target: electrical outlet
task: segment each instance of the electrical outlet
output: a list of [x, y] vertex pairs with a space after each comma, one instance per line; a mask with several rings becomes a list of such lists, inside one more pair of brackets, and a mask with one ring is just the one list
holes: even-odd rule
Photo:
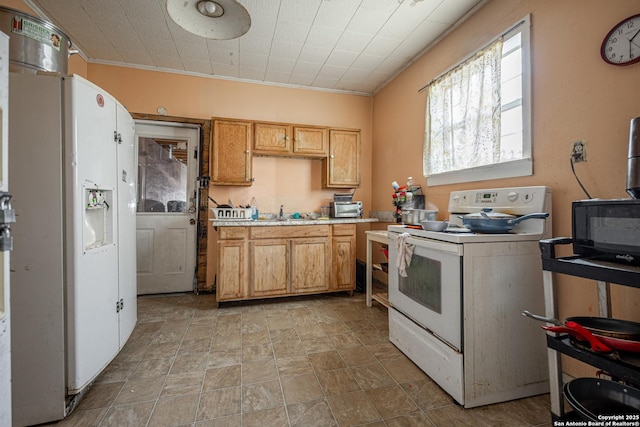
[[586, 150], [586, 140], [580, 140], [572, 142], [571, 155], [575, 163], [579, 162], [583, 162], [587, 161]]

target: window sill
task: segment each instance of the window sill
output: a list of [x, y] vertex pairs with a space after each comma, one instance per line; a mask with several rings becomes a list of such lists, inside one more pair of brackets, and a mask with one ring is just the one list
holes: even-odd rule
[[427, 176], [427, 187], [459, 183], [470, 182], [526, 176], [530, 176], [533, 174], [532, 159], [523, 159], [514, 161], [468, 169], [437, 174]]

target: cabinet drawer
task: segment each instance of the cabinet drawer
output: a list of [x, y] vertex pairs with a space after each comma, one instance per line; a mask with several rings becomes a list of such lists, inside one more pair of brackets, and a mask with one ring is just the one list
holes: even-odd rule
[[356, 225], [354, 224], [335, 224], [331, 227], [333, 227], [333, 234], [334, 236], [341, 235], [355, 235], [356, 229]]
[[219, 227], [219, 240], [230, 240], [245, 239], [247, 236], [247, 227]]
[[276, 238], [290, 238], [313, 237], [329, 236], [329, 225], [301, 225], [299, 226], [284, 226], [262, 227], [250, 227], [250, 238], [253, 239]]

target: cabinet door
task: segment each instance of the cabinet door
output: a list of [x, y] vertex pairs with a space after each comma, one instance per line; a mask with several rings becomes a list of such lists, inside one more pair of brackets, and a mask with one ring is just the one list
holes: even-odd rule
[[214, 185], [252, 185], [252, 157], [251, 153], [252, 137], [252, 123], [247, 121], [241, 121], [212, 119], [212, 142], [211, 167], [212, 181]]
[[323, 183], [324, 187], [333, 188], [349, 188], [358, 187], [360, 183], [360, 173], [359, 169], [360, 153], [360, 131], [354, 130], [349, 130], [329, 129], [329, 154], [328, 158], [324, 159], [323, 176]]
[[254, 123], [254, 154], [265, 154], [263, 155], [273, 154], [278, 155], [289, 154], [291, 150], [291, 139], [289, 135], [289, 126], [284, 124], [268, 123]]
[[318, 291], [325, 291], [329, 289], [328, 260], [329, 247], [327, 238], [309, 238], [307, 239], [291, 239], [291, 246], [292, 293], [308, 293]]
[[355, 289], [355, 282], [356, 278], [355, 269], [356, 261], [355, 240], [355, 236], [334, 236], [332, 240], [332, 251], [333, 273], [332, 284], [331, 289], [338, 290], [351, 290]]
[[246, 249], [246, 244], [244, 240], [235, 240], [231, 241], [218, 241], [218, 263], [216, 289], [217, 301], [244, 299], [248, 294], [247, 289], [247, 273], [245, 253]]
[[326, 157], [328, 149], [328, 133], [326, 128], [306, 127], [293, 127], [293, 154], [310, 157]]
[[250, 242], [250, 260], [251, 282], [250, 293], [251, 297], [264, 296], [273, 296], [285, 294], [289, 293], [289, 242], [285, 239], [268, 239], [266, 240], [256, 240]]

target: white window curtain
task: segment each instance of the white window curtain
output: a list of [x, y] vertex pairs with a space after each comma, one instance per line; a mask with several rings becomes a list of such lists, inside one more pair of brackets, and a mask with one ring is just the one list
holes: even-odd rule
[[500, 158], [500, 123], [501, 113], [500, 90], [500, 73], [502, 54], [502, 37], [463, 63], [432, 82], [428, 87], [425, 135], [423, 155], [423, 167], [425, 176], [497, 163]]

